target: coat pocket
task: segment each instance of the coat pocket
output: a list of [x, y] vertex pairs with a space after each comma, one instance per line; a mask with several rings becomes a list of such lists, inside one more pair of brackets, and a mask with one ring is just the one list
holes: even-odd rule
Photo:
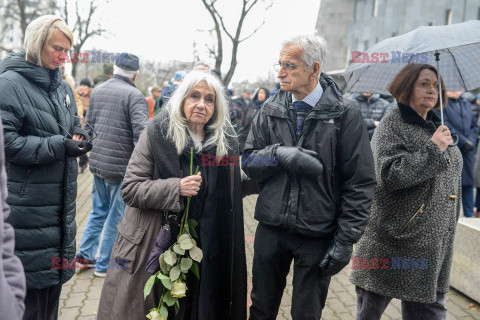
[[22, 197], [23, 197], [25, 193], [25, 191], [30, 181], [31, 171], [33, 170], [29, 169], [28, 169], [26, 173], [25, 172], [24, 180], [21, 186], [19, 194], [21, 198]]
[[135, 270], [138, 259], [139, 246], [146, 231], [134, 224], [123, 216], [117, 226], [118, 234], [116, 242], [112, 252], [112, 257], [119, 268], [124, 270], [132, 274]]
[[401, 229], [400, 231], [401, 235], [409, 225], [411, 225], [415, 218], [417, 217], [424, 212], [425, 203], [424, 205], [423, 203], [418, 210], [415, 213], [404, 225]]

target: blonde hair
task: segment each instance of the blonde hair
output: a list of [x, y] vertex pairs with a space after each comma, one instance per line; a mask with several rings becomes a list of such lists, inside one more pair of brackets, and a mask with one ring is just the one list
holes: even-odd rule
[[63, 19], [53, 15], [44, 15], [32, 21], [27, 27], [25, 34], [24, 46], [26, 53], [26, 60], [31, 63], [43, 67], [41, 60], [41, 51], [44, 45], [55, 30], [62, 32], [69, 40], [71, 45], [73, 45], [74, 40], [72, 32]]
[[178, 155], [182, 153], [187, 143], [187, 132], [190, 128], [183, 109], [184, 103], [188, 95], [197, 84], [204, 81], [215, 94], [215, 109], [212, 117], [205, 126], [206, 131], [211, 131], [210, 136], [203, 146], [201, 141], [192, 138], [196, 152], [200, 152], [203, 147], [207, 147], [212, 145], [216, 145], [216, 154], [218, 158], [228, 154], [229, 147], [224, 130], [226, 126], [231, 126], [229, 118], [229, 111], [226, 96], [225, 98], [224, 88], [218, 79], [209, 73], [198, 71], [190, 71], [169, 100], [166, 107], [169, 114], [169, 123], [167, 136], [174, 141]]

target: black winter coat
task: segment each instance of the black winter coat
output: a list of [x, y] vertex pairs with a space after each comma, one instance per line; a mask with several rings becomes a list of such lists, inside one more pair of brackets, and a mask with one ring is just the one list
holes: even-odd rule
[[8, 195], [7, 202], [11, 208], [11, 214], [7, 221], [13, 225], [15, 230], [15, 254], [22, 260], [29, 289], [39, 289], [64, 283], [72, 277], [74, 270], [66, 265], [62, 268], [62, 261], [68, 261], [70, 266], [75, 254], [76, 225], [75, 221], [77, 185], [77, 159], [65, 156], [64, 136], [73, 134], [74, 126], [80, 127], [77, 116], [77, 109], [72, 89], [62, 78], [62, 74], [58, 69], [51, 71], [25, 61], [25, 52], [20, 52], [9, 56], [0, 63], [0, 112], [4, 128], [6, 165], [8, 178]]
[[350, 98], [346, 99], [346, 103], [350, 103], [360, 109], [366, 125], [369, 135], [371, 140], [376, 127], [375, 121], [379, 121], [392, 109], [397, 106], [395, 103], [391, 103], [388, 101], [380, 97], [373, 97], [369, 100], [361, 94], [355, 94]]
[[[260, 223], [283, 228], [312, 237], [331, 237], [335, 234], [337, 238], [348, 243], [354, 243], [359, 240], [367, 224], [375, 185], [374, 162], [366, 128], [359, 109], [344, 106], [339, 89], [331, 77], [322, 73], [319, 81], [324, 91], [320, 100], [305, 119], [303, 130], [297, 143], [295, 131], [296, 125], [291, 93], [279, 91], [266, 101], [255, 118], [245, 145], [242, 162], [242, 167], [249, 177], [259, 182], [261, 190], [256, 204], [255, 217]], [[317, 152], [324, 169], [322, 175], [317, 179], [307, 176], [295, 177], [276, 164], [276, 147], [281, 146], [298, 146]]]

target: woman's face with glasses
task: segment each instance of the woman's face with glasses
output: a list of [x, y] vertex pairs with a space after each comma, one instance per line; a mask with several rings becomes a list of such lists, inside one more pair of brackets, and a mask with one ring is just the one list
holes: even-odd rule
[[438, 80], [436, 74], [430, 70], [426, 69], [421, 71], [417, 80], [415, 83], [413, 93], [410, 102], [410, 106], [416, 110], [419, 114], [425, 113], [434, 108], [437, 103], [439, 93], [438, 88]]

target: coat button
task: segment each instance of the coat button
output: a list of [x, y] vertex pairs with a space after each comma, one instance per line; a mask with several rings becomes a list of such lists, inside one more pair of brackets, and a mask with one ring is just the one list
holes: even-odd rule
[[450, 195], [449, 198], [453, 200], [457, 199], [458, 197], [455, 195]]

